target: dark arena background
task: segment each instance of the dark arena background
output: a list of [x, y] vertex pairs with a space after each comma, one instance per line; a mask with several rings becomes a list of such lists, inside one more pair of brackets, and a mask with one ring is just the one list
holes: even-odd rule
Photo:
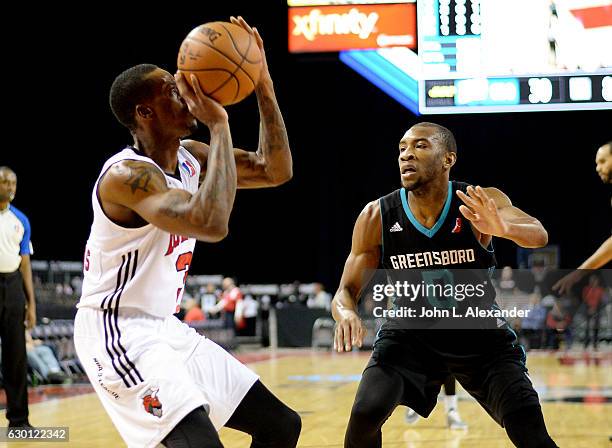
[[[331, 350], [333, 323], [329, 309], [310, 306], [321, 287], [333, 297], [349, 252], [354, 221], [367, 203], [401, 187], [397, 163], [399, 141], [408, 128], [423, 120], [447, 126], [456, 136], [459, 157], [450, 178], [504, 191], [518, 207], [540, 220], [549, 233], [548, 248], [521, 253], [511, 241], [495, 239], [499, 282], [505, 266], [515, 271], [512, 301], [525, 305], [538, 293], [549, 313], [557, 305], [549, 287], [537, 288], [539, 269], [575, 269], [609, 237], [611, 224], [610, 185], [602, 182], [595, 170], [596, 149], [612, 140], [612, 105], [593, 110], [482, 111], [419, 115], [340, 59], [338, 52], [289, 52], [288, 38], [293, 30], [285, 0], [243, 2], [230, 0], [219, 2], [142, 3], [139, 9], [127, 2], [42, 6], [9, 14], [2, 31], [5, 47], [5, 143], [0, 154], [0, 166], [9, 166], [19, 177], [14, 205], [27, 215], [32, 226], [33, 267], [38, 308], [38, 324], [31, 336], [52, 347], [60, 363], [62, 378], [53, 382], [31, 366], [28, 371], [30, 420], [35, 427], [70, 427], [70, 446], [125, 446], [89, 383], [72, 348], [71, 331], [79, 291], [81, 262], [92, 219], [91, 192], [104, 161], [133, 141], [130, 135], [114, 118], [107, 98], [112, 81], [121, 71], [140, 63], [153, 63], [174, 74], [179, 45], [190, 30], [199, 24], [241, 15], [262, 34], [278, 101], [286, 124], [293, 158], [294, 179], [278, 188], [238, 191], [226, 239], [214, 244], [198, 242], [189, 274], [189, 294], [206, 311], [202, 298], [207, 282], [220, 290], [222, 277], [233, 276], [238, 286], [258, 303], [252, 329], [235, 331], [213, 316], [193, 326], [226, 348], [259, 374], [270, 389], [301, 415], [303, 427], [299, 447], [340, 447], [360, 376], [368, 360], [376, 327], [373, 321], [365, 348], [341, 355]], [[527, 334], [514, 325], [527, 348], [529, 373], [540, 396], [549, 433], [561, 447], [608, 447], [612, 417], [611, 284], [607, 284], [600, 309], [598, 348], [586, 347], [587, 332], [580, 289], [576, 289], [569, 336], [565, 328], [543, 325]], [[459, 411], [469, 430], [448, 430], [441, 402], [431, 416], [411, 426], [404, 422], [404, 407], [398, 408], [383, 429], [383, 447], [511, 447], [508, 437], [463, 389], [458, 387]], [[227, 107], [234, 146], [250, 150], [257, 149], [259, 125], [256, 98], [252, 95], [241, 103]], [[600, 7], [608, 39], [612, 34], [612, 2], [605, 0], [583, 0], [583, 8]], [[248, 446], [249, 437], [225, 428], [220, 435], [226, 447]], [[506, 39], [521, 41], [522, 23], [515, 23]], [[611, 44], [609, 39], [581, 50], [596, 53]], [[523, 47], [500, 46], [514, 60]], [[201, 125], [194, 138], [208, 142], [207, 126]], [[611, 78], [612, 65], [593, 71]], [[0, 388], [0, 410], [6, 407], [6, 396]], [[7, 424], [0, 412], [0, 427]]]

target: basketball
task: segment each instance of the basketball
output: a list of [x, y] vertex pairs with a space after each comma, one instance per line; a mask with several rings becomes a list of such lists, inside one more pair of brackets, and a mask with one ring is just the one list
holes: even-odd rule
[[236, 104], [252, 93], [258, 81], [262, 65], [262, 56], [254, 37], [241, 27], [227, 22], [210, 22], [194, 28], [187, 36], [182, 43], [179, 51], [177, 65], [179, 71], [185, 74], [186, 80], [191, 84], [191, 73], [195, 74], [204, 93], [224, 105]]

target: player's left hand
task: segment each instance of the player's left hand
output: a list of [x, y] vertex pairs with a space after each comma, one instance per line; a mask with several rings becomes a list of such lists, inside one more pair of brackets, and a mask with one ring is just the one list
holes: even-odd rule
[[246, 30], [249, 34], [253, 36], [258, 47], [261, 53], [262, 59], [262, 69], [258, 83], [258, 86], [265, 82], [272, 82], [271, 77], [268, 68], [268, 66], [262, 39], [256, 27], [252, 27], [240, 16], [236, 17], [232, 16], [230, 18], [231, 23], [241, 27]]
[[473, 187], [468, 185], [467, 190], [467, 195], [461, 191], [457, 190], [458, 197], [463, 201], [465, 205], [461, 205], [459, 209], [463, 216], [470, 221], [475, 228], [481, 233], [498, 237], [504, 237], [508, 230], [508, 225], [500, 215], [496, 204], [494, 200], [488, 196], [484, 189], [479, 186]]

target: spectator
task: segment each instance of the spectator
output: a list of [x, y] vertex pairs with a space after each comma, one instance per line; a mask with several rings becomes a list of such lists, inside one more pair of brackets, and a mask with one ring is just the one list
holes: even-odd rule
[[547, 314], [547, 309], [541, 302], [541, 295], [538, 288], [535, 292], [529, 296], [528, 314], [521, 321], [521, 333], [526, 341], [527, 349], [540, 349], [542, 345]]
[[186, 313], [183, 319], [184, 322], [188, 323], [196, 322], [200, 322], [205, 320], [205, 316], [202, 310], [196, 300], [190, 297], [185, 303], [185, 307]]
[[314, 294], [307, 301], [307, 306], [310, 308], [321, 308], [330, 311], [331, 305], [331, 295], [325, 291], [323, 285], [320, 283], [314, 283]]
[[213, 309], [217, 303], [219, 295], [213, 283], [208, 283], [205, 291], [201, 295], [200, 302], [202, 310], [209, 315], [211, 309]]
[[300, 291], [301, 287], [301, 283], [297, 280], [292, 283], [292, 292], [287, 298], [287, 302], [290, 304], [306, 304], [307, 297]]
[[258, 313], [259, 304], [249, 293], [242, 300], [237, 303], [236, 312], [236, 316], [241, 323], [239, 326], [237, 321], [236, 326], [239, 330], [237, 335], [244, 336], [255, 336], [256, 332], [256, 324]]
[[82, 292], [82, 288], [83, 280], [80, 276], [76, 276], [71, 279], [71, 285], [75, 295], [80, 296]]
[[599, 311], [604, 300], [605, 290], [600, 284], [600, 278], [596, 275], [590, 275], [588, 284], [583, 288], [582, 295], [582, 299], [586, 305], [587, 309], [586, 314], [586, 328], [584, 344], [584, 348], [587, 349], [592, 338], [593, 342], [593, 348], [597, 351], [600, 315]]
[[571, 321], [570, 316], [561, 308], [557, 302], [555, 302], [552, 308], [549, 312], [546, 319], [546, 348], [559, 349], [559, 336], [565, 332]]
[[25, 334], [27, 355], [28, 362], [31, 367], [40, 373], [45, 381], [54, 384], [61, 384], [65, 382], [67, 378], [66, 374], [61, 369], [59, 362], [51, 348], [45, 345], [39, 340], [33, 340], [29, 331], [26, 330]]
[[505, 266], [502, 270], [500, 279], [499, 283], [499, 287], [502, 292], [509, 293], [513, 293], [516, 288], [516, 283], [513, 277], [513, 269], [509, 266]]
[[543, 260], [539, 259], [534, 261], [531, 271], [537, 284], [541, 284], [544, 280], [549, 270], [545, 264]]
[[63, 286], [63, 294], [67, 296], [71, 296], [73, 293], [74, 292], [71, 286], [67, 283], [66, 282]]
[[27, 328], [33, 328], [36, 323], [36, 308], [31, 268], [30, 255], [33, 251], [30, 241], [30, 225], [26, 216], [10, 204], [15, 197], [17, 182], [16, 174], [9, 167], [0, 167], [0, 236], [0, 307], [0, 339], [5, 348], [2, 358], [2, 375], [7, 398], [6, 416], [9, 427], [31, 428], [28, 418], [27, 375], [27, 362], [24, 321], [27, 321]]
[[221, 296], [221, 300], [210, 311], [213, 315], [223, 310], [225, 322], [227, 328], [234, 328], [234, 317], [237, 302], [242, 299], [242, 293], [236, 285], [234, 279], [227, 277], [222, 281], [223, 292]]

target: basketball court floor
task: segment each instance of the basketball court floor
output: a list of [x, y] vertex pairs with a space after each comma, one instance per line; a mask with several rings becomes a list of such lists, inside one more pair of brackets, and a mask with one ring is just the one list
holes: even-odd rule
[[[274, 353], [260, 351], [237, 354], [238, 358], [257, 372], [268, 387], [302, 416], [303, 428], [298, 446], [302, 448], [339, 448], [343, 446], [344, 433], [362, 369], [368, 360], [369, 353], [334, 354], [327, 352], [307, 350], [281, 350]], [[578, 352], [570, 354], [530, 352], [528, 358], [530, 375], [540, 395], [546, 421], [551, 434], [560, 447], [585, 448], [611, 447], [608, 437], [612, 435], [612, 352], [604, 351], [596, 354]], [[43, 386], [33, 391], [30, 406], [31, 422], [37, 426], [68, 426], [70, 431], [70, 443], [12, 442], [7, 446], [42, 448], [46, 446], [58, 448], [62, 446], [79, 447], [120, 447], [125, 446], [89, 385]], [[383, 428], [383, 446], [393, 448], [499, 448], [512, 447], [503, 429], [497, 426], [470, 396], [458, 387], [459, 408], [464, 421], [470, 425], [468, 431], [451, 431], [445, 427], [444, 403], [440, 402], [428, 420], [422, 419], [412, 426], [408, 426], [403, 422], [404, 407], [398, 408]], [[233, 430], [223, 429], [220, 436], [227, 448], [249, 447], [249, 437]], [[8, 423], [0, 413], [0, 427]]]

